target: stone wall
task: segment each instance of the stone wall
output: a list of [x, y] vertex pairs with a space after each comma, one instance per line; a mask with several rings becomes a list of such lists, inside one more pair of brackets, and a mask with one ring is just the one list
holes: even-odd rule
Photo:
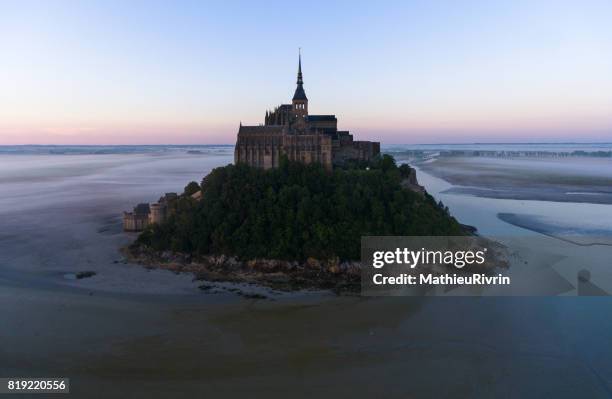
[[313, 135], [287, 135], [283, 137], [283, 151], [289, 160], [301, 162], [307, 164], [315, 162], [320, 163], [327, 169], [332, 169], [332, 141], [330, 136], [326, 135], [315, 134]]
[[331, 168], [332, 164], [332, 141], [329, 135], [315, 134], [291, 135], [292, 134], [281, 135], [274, 133], [267, 134], [263, 133], [248, 133], [246, 134], [239, 134], [235, 150], [234, 159], [235, 163], [245, 163], [252, 166], [266, 169], [278, 167], [280, 162], [280, 158], [284, 155], [289, 159], [305, 163], [319, 162], [327, 168]]
[[150, 205], [149, 223], [151, 224], [155, 223], [160, 224], [165, 220], [167, 207], [166, 209], [165, 204], [158, 203], [154, 203]]
[[355, 141], [344, 139], [342, 139], [335, 143], [333, 154], [333, 165], [343, 165], [349, 160], [353, 160], [366, 161], [371, 159], [380, 153], [380, 143], [367, 141]]
[[123, 230], [127, 232], [138, 232], [144, 230], [149, 224], [149, 215], [141, 215], [135, 214], [131, 212], [124, 212], [123, 221]]

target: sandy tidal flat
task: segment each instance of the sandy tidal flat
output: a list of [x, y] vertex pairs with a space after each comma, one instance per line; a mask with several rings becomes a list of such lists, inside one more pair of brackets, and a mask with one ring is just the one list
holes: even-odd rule
[[545, 158], [511, 158], [442, 156], [420, 164], [421, 169], [452, 184], [449, 193], [462, 194], [492, 198], [591, 203], [598, 204], [612, 204], [612, 158], [581, 157]]
[[[612, 324], [607, 315], [612, 304], [608, 298], [549, 297], [537, 298], [453, 298], [419, 297], [370, 298], [310, 295], [264, 300], [243, 299], [235, 295], [207, 295], [189, 277], [121, 263], [118, 248], [135, 238], [121, 232], [120, 213], [137, 203], [156, 200], [163, 191], [179, 191], [189, 180], [199, 180], [210, 168], [231, 162], [231, 153], [177, 154], [36, 155], [31, 158], [0, 157], [0, 253], [0, 376], [63, 376], [71, 378], [73, 397], [194, 397], [204, 395], [231, 397], [250, 395], [273, 397], [349, 396], [354, 397], [504, 397], [608, 398], [612, 388], [612, 345], [608, 337]], [[460, 203], [446, 202], [471, 224], [470, 215], [486, 216], [491, 223], [503, 223], [492, 214], [472, 211]], [[69, 280], [64, 275], [90, 269], [99, 273], [89, 279]], [[535, 265], [538, 257], [534, 255], [527, 260]], [[567, 278], [575, 278], [571, 269]]]

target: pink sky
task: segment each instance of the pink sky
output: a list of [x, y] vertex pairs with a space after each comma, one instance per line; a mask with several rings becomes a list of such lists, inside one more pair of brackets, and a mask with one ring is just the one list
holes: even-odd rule
[[[0, 46], [3, 50], [0, 78], [0, 144], [181, 144], [234, 143], [238, 124], [261, 124], [265, 110], [290, 101], [295, 86], [298, 46], [302, 47], [304, 80], [311, 113], [336, 114], [341, 129], [349, 129], [360, 139], [371, 139], [390, 144], [409, 143], [529, 141], [612, 141], [612, 2], [597, 0], [574, 1], [559, 0], [536, 2], [472, 2], [459, 6], [430, 2], [389, 2], [384, 8], [370, 2], [356, 3], [288, 4], [277, 11], [248, 1], [238, 6], [223, 3], [177, 7], [173, 3], [103, 2], [39, 2], [35, 8], [19, 1], [3, 5], [0, 15]], [[317, 24], [294, 24], [291, 13], [317, 14]], [[274, 13], [276, 24], [259, 23]]]

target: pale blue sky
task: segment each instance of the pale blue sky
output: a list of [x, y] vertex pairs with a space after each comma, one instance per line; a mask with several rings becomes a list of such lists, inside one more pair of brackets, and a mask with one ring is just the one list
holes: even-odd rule
[[359, 138], [379, 138], [385, 143], [520, 141], [612, 141], [612, 1], [499, 1], [293, 2], [18, 1], [0, 1], [0, 144], [39, 143], [234, 143], [237, 124], [261, 123], [265, 109], [290, 101], [294, 89], [298, 47], [302, 46], [305, 87], [311, 113], [336, 113], [341, 128], [352, 130]]

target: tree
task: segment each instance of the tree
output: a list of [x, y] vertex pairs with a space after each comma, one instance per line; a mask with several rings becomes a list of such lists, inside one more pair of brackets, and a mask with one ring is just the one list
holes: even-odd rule
[[[241, 164], [216, 168], [203, 179], [201, 186], [203, 196], [199, 202], [185, 196], [179, 199], [176, 212], [161, 226], [154, 226], [142, 233], [137, 242], [157, 250], [172, 250], [204, 255], [211, 254], [235, 255], [243, 259], [262, 258], [301, 260], [311, 257], [322, 259], [337, 257], [344, 260], [357, 260], [360, 256], [360, 240], [362, 235], [460, 235], [465, 234], [458, 222], [448, 214], [447, 208], [437, 204], [432, 196], [415, 193], [404, 187], [401, 181], [410, 175], [411, 170], [405, 165], [398, 167], [391, 156], [382, 156], [369, 163], [355, 163], [350, 166], [329, 171], [317, 164], [306, 165], [284, 159], [276, 169], [264, 170]], [[200, 190], [200, 185], [192, 181], [185, 189], [185, 195]]]
[[189, 196], [193, 195], [194, 194], [199, 191], [200, 191], [200, 186], [197, 182], [193, 181], [191, 182], [185, 186], [184, 193], [184, 195]]

